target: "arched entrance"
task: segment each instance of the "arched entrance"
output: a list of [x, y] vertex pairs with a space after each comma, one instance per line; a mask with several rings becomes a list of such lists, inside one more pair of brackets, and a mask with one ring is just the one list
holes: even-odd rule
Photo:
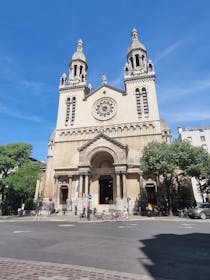
[[113, 204], [113, 178], [109, 175], [103, 175], [105, 176], [100, 176], [99, 181], [99, 187], [100, 191], [99, 196], [99, 204]]
[[60, 187], [60, 204], [65, 205], [67, 203], [68, 195], [68, 186], [64, 185]]
[[154, 184], [147, 183], [145, 186], [146, 191], [147, 195], [147, 199], [148, 203], [151, 203], [155, 205], [157, 204], [157, 195], [156, 188]]
[[101, 204], [112, 204], [113, 202], [113, 198], [115, 194], [114, 181], [114, 165], [113, 167], [114, 160], [111, 154], [110, 154], [106, 151], [100, 151], [93, 155], [93, 156], [90, 163], [91, 163], [91, 172], [93, 180], [97, 185], [97, 189], [98, 203]]

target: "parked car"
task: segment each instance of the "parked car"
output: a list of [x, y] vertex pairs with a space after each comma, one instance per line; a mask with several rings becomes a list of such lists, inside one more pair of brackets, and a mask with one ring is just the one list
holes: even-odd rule
[[194, 208], [192, 208], [188, 210], [188, 216], [191, 218], [196, 218], [207, 219], [205, 218], [210, 217], [210, 203], [202, 203], [198, 205]]

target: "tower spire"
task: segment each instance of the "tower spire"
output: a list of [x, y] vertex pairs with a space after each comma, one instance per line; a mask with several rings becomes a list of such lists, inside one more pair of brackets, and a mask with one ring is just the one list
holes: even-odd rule
[[154, 71], [152, 61], [147, 59], [147, 52], [145, 47], [142, 42], [138, 39], [138, 32], [136, 28], [133, 28], [131, 32], [131, 42], [127, 50], [127, 61], [124, 68], [125, 74], [125, 79], [128, 77], [135, 77], [144, 75], [152, 72], [154, 75]]
[[77, 52], [82, 52], [83, 50], [83, 43], [82, 39], [79, 39], [77, 42]]
[[137, 40], [138, 40], [138, 32], [136, 28], [133, 28], [131, 32], [132, 41]]
[[82, 39], [79, 39], [77, 42], [77, 49], [76, 51], [73, 55], [69, 64], [69, 82], [73, 84], [82, 84], [86, 85], [87, 77], [87, 67], [88, 69], [86, 58], [84, 53], [83, 52], [83, 43]]

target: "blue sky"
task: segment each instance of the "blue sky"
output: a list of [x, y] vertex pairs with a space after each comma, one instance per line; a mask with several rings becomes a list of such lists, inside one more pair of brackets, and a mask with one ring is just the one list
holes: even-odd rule
[[210, 125], [210, 2], [203, 0], [198, 1], [190, 0], [149, 0], [108, 0], [104, 1], [96, 0], [13, 0], [9, 1], [1, 1], [0, 8], [0, 144], [5, 144], [11, 142], [24, 142], [31, 143], [34, 147], [33, 156], [38, 159], [46, 159], [48, 139], [56, 124], [58, 100], [58, 87], [60, 75], [64, 72], [68, 72], [68, 62], [76, 48], [76, 42], [81, 37], [84, 42], [84, 52], [88, 60], [88, 80], [95, 88], [101, 84], [101, 74], [106, 74], [108, 83], [119, 88], [123, 88], [123, 67], [126, 60], [126, 51], [130, 41], [130, 31], [135, 26], [139, 32], [139, 38], [147, 48], [149, 58], [153, 60], [157, 77], [156, 82], [160, 114], [161, 118], [166, 119], [172, 130], [175, 139], [178, 125], [184, 127]]

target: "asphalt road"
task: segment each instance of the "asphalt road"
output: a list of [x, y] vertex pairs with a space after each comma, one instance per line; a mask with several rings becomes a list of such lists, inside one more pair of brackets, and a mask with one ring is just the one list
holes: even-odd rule
[[0, 257], [5, 257], [18, 259], [43, 261], [84, 266], [134, 273], [150, 275], [156, 278], [187, 280], [210, 279], [210, 220], [203, 221], [199, 220], [180, 219], [179, 221], [163, 221], [156, 219], [147, 219], [149, 220], [118, 222], [94, 223], [45, 222], [32, 221], [0, 221]]

